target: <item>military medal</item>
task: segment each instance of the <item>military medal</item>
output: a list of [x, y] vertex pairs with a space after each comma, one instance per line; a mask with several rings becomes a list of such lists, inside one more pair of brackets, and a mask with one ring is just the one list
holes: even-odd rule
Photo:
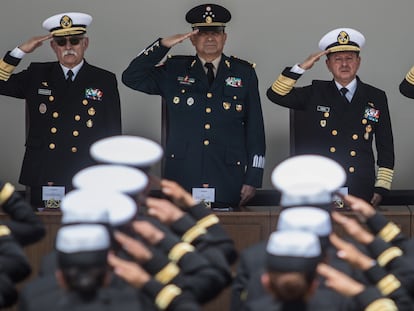
[[236, 106], [236, 110], [237, 112], [241, 112], [243, 107], [241, 106], [243, 105], [237, 104]]
[[42, 114], [46, 113], [47, 109], [47, 106], [43, 103], [42, 102], [39, 106], [39, 112]]
[[88, 109], [88, 115], [93, 116], [95, 115], [96, 111], [93, 107], [92, 107]]
[[88, 121], [87, 119], [86, 125], [88, 128], [92, 128], [93, 124], [93, 122], [90, 118]]
[[369, 120], [374, 122], [378, 122], [380, 117], [380, 110], [374, 108], [366, 107], [365, 110], [364, 114], [364, 118], [365, 118]]
[[367, 140], [369, 139], [369, 134], [372, 130], [372, 127], [369, 123], [365, 128], [365, 130], [364, 139]]
[[320, 120], [320, 126], [322, 127], [326, 127], [326, 120]]
[[190, 96], [187, 100], [187, 104], [188, 106], [192, 106], [194, 103], [194, 99], [191, 97]]
[[224, 81], [226, 82], [226, 86], [229, 86], [238, 88], [243, 86], [242, 84], [242, 80], [241, 78], [233, 77], [229, 77]]
[[223, 107], [225, 110], [229, 110], [231, 108], [231, 104], [227, 102], [223, 102]]

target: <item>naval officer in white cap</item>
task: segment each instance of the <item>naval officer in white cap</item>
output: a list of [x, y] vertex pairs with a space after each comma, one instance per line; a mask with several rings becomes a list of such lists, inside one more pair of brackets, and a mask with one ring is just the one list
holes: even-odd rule
[[[360, 52], [365, 43], [365, 36], [360, 32], [351, 28], [337, 28], [324, 35], [319, 43], [320, 51], [310, 55], [305, 61], [292, 67], [286, 67], [276, 80], [267, 91], [267, 97], [274, 103], [294, 110], [294, 154], [317, 154], [326, 156], [339, 162], [347, 172], [347, 182], [348, 192], [365, 200], [376, 206], [380, 203], [383, 195], [387, 194], [391, 187], [394, 165], [394, 150], [393, 137], [387, 98], [385, 92], [361, 81], [357, 74], [361, 61]], [[310, 85], [303, 87], [295, 87], [297, 80], [307, 71], [311, 69], [320, 58], [326, 54], [326, 68], [333, 74], [333, 79], [329, 81], [313, 80]], [[375, 139], [377, 153], [375, 157], [372, 144]]]
[[[121, 118], [119, 94], [115, 74], [89, 64], [84, 57], [89, 44], [89, 39], [86, 34], [93, 18], [88, 14], [77, 12], [68, 12], [54, 15], [46, 19], [42, 25], [48, 34], [31, 38], [6, 54], [0, 61], [0, 94], [25, 100], [29, 122], [27, 141], [19, 182], [31, 188], [31, 203], [39, 208], [47, 198], [47, 193], [57, 190], [61, 193], [71, 190], [71, 178], [77, 171], [94, 163], [89, 154], [89, 146], [95, 141], [105, 137], [121, 134]], [[34, 51], [50, 39], [50, 46], [56, 55], [57, 61], [31, 63], [27, 69], [17, 73], [13, 72], [25, 55]], [[42, 188], [45, 186], [61, 187], [57, 189]]]

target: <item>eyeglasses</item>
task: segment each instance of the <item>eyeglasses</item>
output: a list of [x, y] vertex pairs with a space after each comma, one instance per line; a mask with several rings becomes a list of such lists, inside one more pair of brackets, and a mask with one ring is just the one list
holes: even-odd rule
[[68, 40], [70, 44], [74, 46], [79, 44], [80, 42], [84, 37], [80, 37], [72, 36], [67, 38], [65, 37], [56, 37], [53, 39], [59, 47], [60, 46], [65, 46], [67, 43]]

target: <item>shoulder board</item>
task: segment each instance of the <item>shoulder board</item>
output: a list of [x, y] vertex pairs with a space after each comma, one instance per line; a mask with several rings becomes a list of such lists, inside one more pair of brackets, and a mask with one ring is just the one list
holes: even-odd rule
[[234, 56], [230, 56], [231, 61], [235, 61], [240, 63], [243, 64], [247, 65], [255, 69], [256, 65], [257, 64], [249, 62], [245, 60], [238, 58]]

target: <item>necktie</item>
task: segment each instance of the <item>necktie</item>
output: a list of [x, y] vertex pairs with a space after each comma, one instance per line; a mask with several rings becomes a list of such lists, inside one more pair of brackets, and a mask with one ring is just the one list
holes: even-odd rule
[[205, 65], [204, 65], [207, 69], [207, 76], [209, 84], [210, 85], [211, 85], [214, 79], [214, 75], [213, 68], [214, 67], [212, 63], [205, 63]]
[[73, 82], [72, 78], [74, 74], [72, 70], [70, 70], [67, 72], [67, 76], [66, 81], [69, 83]]
[[340, 89], [340, 92], [344, 98], [348, 101], [348, 97], [347, 99], [346, 95], [347, 94], [349, 90], [346, 88], [344, 87]]

